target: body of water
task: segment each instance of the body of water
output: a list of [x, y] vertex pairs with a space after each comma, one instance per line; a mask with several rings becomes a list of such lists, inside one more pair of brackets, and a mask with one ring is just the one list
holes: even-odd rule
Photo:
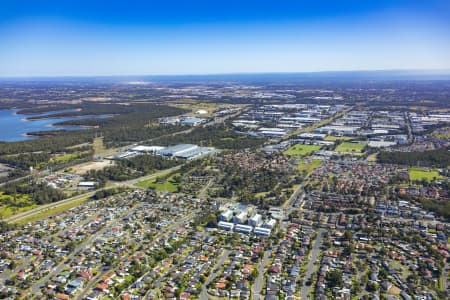
[[[67, 130], [76, 130], [83, 129], [83, 127], [75, 126], [52, 126], [52, 124], [69, 120], [84, 118], [105, 118], [109, 116], [87, 116], [77, 117], [55, 118], [32, 120], [28, 120], [25, 118], [30, 118], [39, 115], [20, 115], [16, 114], [16, 110], [0, 110], [0, 141], [10, 142], [26, 140], [36, 138], [36, 137], [26, 135], [27, 133], [39, 131], [58, 130], [64, 129]], [[55, 114], [60, 112], [51, 112]], [[44, 114], [40, 114], [39, 116], [46, 115]]]

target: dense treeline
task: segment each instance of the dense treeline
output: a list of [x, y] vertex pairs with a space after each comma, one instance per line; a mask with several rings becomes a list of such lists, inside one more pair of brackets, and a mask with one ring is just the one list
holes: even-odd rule
[[20, 108], [17, 112], [17, 114], [45, 114], [53, 112], [60, 112], [68, 110], [76, 109], [73, 104], [58, 104], [56, 105], [49, 105], [30, 107], [24, 108]]
[[119, 187], [117, 188], [103, 189], [96, 192], [92, 197], [92, 199], [97, 200], [101, 199], [117, 194], [121, 193], [126, 191], [126, 189], [122, 187]]
[[128, 168], [136, 169], [141, 172], [146, 174], [152, 172], [156, 170], [161, 170], [170, 168], [178, 165], [182, 163], [182, 161], [177, 159], [169, 159], [158, 156], [150, 155], [139, 155], [128, 159], [119, 161], [119, 165], [120, 164]]
[[148, 140], [159, 136], [173, 133], [187, 128], [178, 126], [158, 126], [157, 118], [163, 117], [179, 115], [187, 111], [176, 107], [151, 104], [137, 104], [126, 106], [118, 104], [116, 108], [122, 107], [122, 113], [111, 118], [105, 118], [101, 119], [97, 118], [80, 119], [62, 122], [57, 125], [97, 126], [96, 131], [100, 133], [104, 136], [104, 140], [107, 146], [115, 146], [132, 142], [136, 142]]
[[95, 135], [94, 131], [83, 130], [78, 131], [74, 131], [66, 132], [62, 135], [47, 137], [31, 140], [16, 142], [7, 142], [0, 143], [0, 155], [33, 152], [45, 151], [51, 153], [65, 152], [67, 147], [70, 147], [75, 145], [84, 143], [91, 142]]
[[65, 198], [65, 194], [61, 191], [57, 189], [51, 187], [44, 183], [32, 182], [26, 183], [22, 182], [22, 183], [9, 184], [2, 187], [0, 191], [7, 195], [26, 194], [30, 196], [34, 203], [39, 204], [46, 204], [56, 202], [61, 200]]
[[421, 204], [425, 210], [431, 211], [444, 218], [448, 221], [450, 221], [450, 201], [443, 199], [444, 200], [432, 199], [421, 198], [417, 200], [421, 203]]
[[0, 183], [6, 182], [11, 180], [19, 178], [27, 175], [27, 171], [25, 171], [21, 169], [14, 169], [10, 171], [9, 170], [8, 176], [2, 177], [0, 177]]
[[[47, 133], [51, 136], [42, 137], [38, 139], [16, 142], [4, 143], [0, 143], [0, 155], [34, 152], [42, 151], [48, 153], [52, 153], [67, 152], [69, 147], [80, 144], [91, 142], [96, 135], [102, 134], [106, 143], [110, 146], [119, 144], [139, 141], [157, 137], [161, 135], [172, 133], [184, 129], [179, 127], [169, 126], [155, 126], [154, 123], [157, 118], [182, 114], [186, 111], [179, 108], [167, 106], [150, 104], [137, 104], [128, 106], [122, 105], [113, 105], [114, 109], [110, 109], [110, 111], [119, 112], [119, 108], [123, 109], [122, 114], [109, 119], [95, 119], [96, 125], [100, 128], [89, 130], [54, 131]], [[74, 120], [74, 122], [80, 125], [86, 125], [82, 122], [90, 123], [92, 119]], [[108, 107], [109, 105], [103, 104], [97, 106], [104, 107]], [[97, 113], [101, 108], [96, 108]]]
[[222, 187], [219, 193], [219, 197], [231, 197], [247, 193], [257, 194], [256, 193], [268, 192], [274, 189], [277, 184], [279, 183], [281, 178], [284, 177], [284, 173], [278, 170], [262, 168], [255, 170], [237, 170], [238, 166], [226, 166], [223, 171], [224, 174], [229, 174], [232, 176], [224, 176], [219, 183]]
[[383, 152], [379, 153], [378, 158], [378, 162], [383, 163], [396, 164], [414, 166], [423, 166], [430, 167], [447, 168], [450, 164], [450, 151], [447, 149], [440, 149], [436, 150], [433, 150], [421, 152]]
[[8, 223], [9, 222], [1, 221], [0, 222], [0, 233], [4, 233], [15, 229], [17, 228], [17, 225]]
[[194, 129], [189, 133], [162, 137], [154, 141], [155, 144], [166, 145], [172, 145], [182, 143], [191, 143], [203, 146], [212, 146], [221, 149], [241, 149], [258, 147], [263, 144], [265, 140], [263, 139], [251, 137], [237, 133], [234, 130], [223, 125], [212, 126], [198, 127]]
[[119, 160], [115, 166], [107, 167], [101, 170], [91, 171], [88, 173], [86, 177], [94, 181], [99, 182], [100, 185], [104, 185], [108, 180], [121, 181], [132, 179], [154, 172], [154, 171], [166, 169], [176, 166], [182, 163], [184, 161], [173, 159], [168, 159], [157, 156], [147, 155], [140, 155], [127, 159]]
[[31, 166], [35, 167], [36, 166], [44, 162], [48, 162], [51, 158], [51, 154], [44, 152], [40, 152], [36, 153], [30, 152], [32, 153], [24, 153], [12, 156], [4, 156], [0, 157], [0, 163], [4, 163], [7, 164], [12, 165], [23, 170], [27, 170]]
[[91, 147], [83, 146], [84, 147], [79, 147], [67, 149], [62, 155], [63, 156], [66, 154], [70, 156], [70, 160], [58, 160], [58, 156], [53, 160], [53, 153], [45, 152], [36, 152], [24, 153], [13, 155], [8, 155], [0, 156], [0, 163], [2, 163], [13, 166], [18, 170], [28, 171], [30, 167], [38, 168], [43, 166], [54, 167], [58, 166], [60, 169], [66, 165], [72, 165], [76, 163], [80, 163], [84, 161], [88, 158], [92, 156], [93, 152], [91, 151]]
[[[103, 115], [126, 114], [136, 112], [140, 112], [144, 111], [150, 113], [155, 112], [155, 106], [157, 105], [144, 103], [145, 104], [130, 104], [132, 105], [125, 104], [103, 103], [82, 103], [81, 104], [72, 106], [70, 110], [55, 113], [51, 114], [47, 114], [39, 116], [34, 116], [30, 119], [57, 118], [74, 117], [94, 115]], [[36, 109], [30, 109], [28, 110], [21, 110], [21, 112], [28, 112]]]

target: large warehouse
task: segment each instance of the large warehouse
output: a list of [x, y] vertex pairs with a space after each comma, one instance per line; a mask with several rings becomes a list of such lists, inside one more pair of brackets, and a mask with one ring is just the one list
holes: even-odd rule
[[196, 145], [190, 144], [179, 144], [181, 145], [171, 146], [166, 148], [160, 151], [159, 152], [160, 155], [168, 157], [173, 157], [187, 159], [192, 159], [200, 156], [203, 155], [211, 153], [215, 151], [215, 149], [211, 147], [200, 147]]

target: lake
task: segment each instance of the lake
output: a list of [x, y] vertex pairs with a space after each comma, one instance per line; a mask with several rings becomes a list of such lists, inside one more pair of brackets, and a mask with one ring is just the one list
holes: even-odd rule
[[[26, 133], [40, 131], [55, 130], [59, 130], [63, 129], [68, 130], [76, 130], [83, 129], [83, 127], [75, 126], [52, 126], [52, 124], [69, 120], [84, 118], [104, 118], [109, 116], [89, 116], [75, 117], [57, 118], [53, 118], [34, 120], [27, 120], [26, 118], [45, 115], [47, 114], [31, 115], [20, 115], [16, 114], [16, 110], [11, 109], [9, 110], [0, 110], [0, 141], [10, 142], [27, 140], [37, 138], [32, 136], [27, 136]], [[62, 111], [52, 112], [53, 113], [58, 113]]]

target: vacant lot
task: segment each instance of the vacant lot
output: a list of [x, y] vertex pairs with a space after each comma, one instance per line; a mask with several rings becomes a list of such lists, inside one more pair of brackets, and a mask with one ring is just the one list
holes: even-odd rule
[[174, 180], [174, 175], [173, 175], [169, 177], [165, 176], [162, 176], [154, 178], [138, 183], [137, 186], [145, 188], [149, 188], [165, 192], [177, 192], [179, 183]]
[[428, 182], [430, 182], [434, 180], [434, 179], [438, 179], [442, 178], [439, 174], [437, 170], [424, 168], [414, 167], [415, 168], [410, 168], [408, 171], [410, 180], [420, 180], [424, 179]]
[[91, 170], [100, 170], [108, 166], [113, 166], [114, 162], [110, 160], [103, 160], [99, 161], [96, 161], [83, 164], [72, 167], [74, 173], [77, 174], [82, 175], [86, 173]]
[[320, 149], [321, 147], [317, 145], [304, 145], [298, 144], [291, 147], [284, 151], [284, 154], [290, 156], [302, 157], [305, 156], [309, 155]]
[[346, 153], [362, 153], [364, 148], [366, 145], [366, 143], [364, 142], [354, 142], [356, 143], [350, 142], [343, 142], [342, 144], [338, 145], [338, 147], [336, 149], [337, 152]]

